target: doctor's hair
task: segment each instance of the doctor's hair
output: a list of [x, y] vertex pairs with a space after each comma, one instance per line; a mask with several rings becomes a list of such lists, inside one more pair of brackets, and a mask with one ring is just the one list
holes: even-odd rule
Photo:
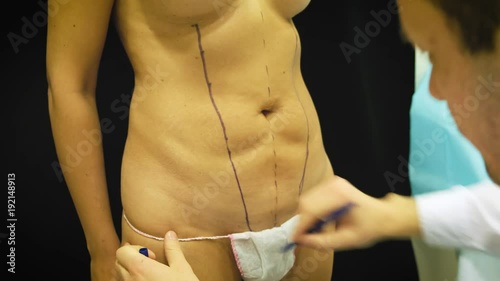
[[465, 51], [473, 55], [481, 53], [489, 53], [494, 52], [496, 48], [500, 48], [500, 46], [496, 46], [497, 42], [497, 37], [500, 32], [500, 0], [429, 0], [433, 5], [442, 11], [448, 18], [452, 27], [457, 31]]

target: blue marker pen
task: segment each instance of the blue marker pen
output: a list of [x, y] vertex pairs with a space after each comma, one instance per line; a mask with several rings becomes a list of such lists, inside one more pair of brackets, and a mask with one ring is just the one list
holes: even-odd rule
[[[319, 220], [314, 226], [309, 229], [307, 233], [313, 233], [320, 232], [324, 225], [328, 223], [336, 220], [349, 211], [356, 204], [352, 203], [348, 203], [339, 209], [335, 210], [322, 220]], [[289, 243], [283, 248], [283, 252], [285, 252], [293, 248], [293, 247], [297, 245], [296, 243], [292, 242], [293, 243]]]

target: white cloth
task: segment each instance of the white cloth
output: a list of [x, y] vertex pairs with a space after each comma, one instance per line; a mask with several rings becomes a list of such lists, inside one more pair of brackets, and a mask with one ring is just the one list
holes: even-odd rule
[[429, 244], [443, 247], [454, 248], [460, 250], [458, 281], [491, 281], [500, 280], [500, 187], [489, 180], [486, 180], [468, 187], [458, 186], [445, 190], [427, 193], [415, 196], [420, 223], [422, 230], [423, 240]]
[[280, 226], [258, 232], [247, 232], [232, 234], [229, 235], [237, 265], [241, 275], [245, 281], [279, 281], [287, 274], [292, 267], [295, 261], [295, 257], [293, 249], [285, 252], [284, 248], [291, 241], [289, 240], [298, 221], [298, 216], [294, 216], [286, 222]]

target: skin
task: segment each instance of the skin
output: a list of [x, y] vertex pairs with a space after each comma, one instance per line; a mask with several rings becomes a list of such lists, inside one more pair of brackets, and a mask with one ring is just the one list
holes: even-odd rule
[[[402, 28], [409, 42], [428, 52], [433, 64], [433, 71], [430, 84], [430, 91], [434, 97], [447, 101], [456, 123], [461, 131], [481, 152], [485, 160], [490, 177], [498, 184], [500, 183], [499, 155], [500, 111], [500, 30], [497, 35], [497, 49], [492, 52], [471, 55], [463, 48], [456, 29], [442, 12], [425, 0], [399, 0]], [[292, 239], [301, 245], [324, 250], [333, 249], [337, 251], [369, 247], [380, 241], [390, 239], [406, 239], [421, 234], [415, 201], [410, 197], [390, 193], [382, 199], [375, 198], [363, 193], [344, 178], [335, 175], [304, 194], [300, 200], [299, 214], [301, 218]], [[355, 207], [334, 223], [325, 226], [322, 232], [315, 234], [306, 234], [307, 230], [320, 218], [324, 217], [332, 211], [340, 208], [349, 202], [355, 203]], [[466, 100], [483, 98], [477, 108], [466, 107]], [[480, 76], [491, 82], [487, 86], [477, 81]], [[147, 279], [152, 281], [165, 279]], [[189, 281], [194, 279], [176, 279]]]
[[148, 258], [139, 252], [140, 246], [131, 245], [127, 243], [116, 251], [116, 268], [118, 280], [123, 281], [132, 281], [165, 280], [181, 280], [200, 281], [193, 272], [190, 266], [182, 252], [180, 243], [174, 231], [168, 231], [164, 238], [164, 254], [168, 259], [168, 266], [162, 263], [156, 262], [156, 254], [152, 251], [148, 249]]
[[[430, 92], [434, 97], [447, 101], [459, 129], [480, 151], [484, 159], [491, 179], [500, 184], [500, 146], [498, 145], [500, 133], [500, 29], [496, 36], [496, 49], [491, 52], [483, 52], [473, 55], [466, 51], [460, 40], [457, 28], [442, 11], [437, 9], [428, 0], [400, 0], [399, 3], [402, 28], [409, 42], [428, 52], [433, 64], [433, 69], [430, 85]], [[391, 239], [404, 239], [422, 235], [414, 199], [392, 193], [380, 199], [374, 198], [364, 194], [346, 180], [337, 176], [304, 195], [301, 199], [299, 211], [301, 218], [293, 238], [296, 242], [310, 247], [343, 250], [368, 247], [382, 240]], [[318, 234], [307, 234], [306, 230], [315, 222], [333, 210], [337, 209], [348, 202], [354, 202], [357, 206], [335, 223], [336, 227], [332, 227]], [[469, 100], [478, 100], [477, 108], [466, 105]], [[490, 82], [486, 87], [477, 77], [487, 78]]]
[[88, 154], [78, 162], [73, 160], [67, 147], [75, 149], [84, 142], [83, 132], [96, 132], [100, 140], [99, 120], [95, 100], [95, 91], [99, 61], [107, 31], [108, 22], [113, 2], [108, 0], [98, 1], [71, 1], [61, 6], [53, 0], [49, 0], [48, 4], [61, 7], [57, 12], [49, 9], [46, 62], [47, 66], [49, 110], [55, 145], [64, 176], [85, 233], [88, 249], [91, 256], [91, 280], [114, 280], [114, 252], [121, 245], [113, 225], [108, 198], [101, 142], [97, 141]]
[[[121, 244], [142, 245], [155, 253], [157, 262], [167, 264], [163, 242], [135, 233], [124, 220], [120, 238], [113, 226], [107, 191], [99, 118], [96, 106], [97, 73], [108, 26], [115, 25], [131, 63], [135, 76], [135, 88], [130, 106], [128, 132], [122, 161], [121, 190], [123, 210], [130, 222], [140, 231], [161, 238], [167, 231], [174, 230], [180, 238], [223, 235], [248, 231], [258, 231], [278, 226], [298, 213], [299, 195], [332, 178], [334, 173], [324, 148], [317, 114], [300, 72], [300, 40], [291, 19], [308, 6], [309, 0], [191, 0], [185, 1], [163, 0], [144, 1], [138, 0], [97, 0], [57, 2], [49, 0], [50, 5], [59, 6], [49, 15], [47, 45], [47, 70], [50, 118], [57, 152], [64, 176], [82, 224], [91, 258], [92, 281], [115, 280], [115, 254]], [[194, 273], [203, 281], [241, 279], [228, 238], [214, 241], [181, 242], [180, 246]], [[325, 252], [310, 248], [296, 247], [296, 264], [283, 280], [330, 280], [333, 266], [333, 250]], [[304, 272], [303, 268], [312, 257], [315, 262], [315, 270]]]

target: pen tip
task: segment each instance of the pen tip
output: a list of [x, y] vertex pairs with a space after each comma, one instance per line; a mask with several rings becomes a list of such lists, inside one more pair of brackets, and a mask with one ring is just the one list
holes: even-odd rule
[[283, 247], [283, 252], [289, 251], [291, 249], [295, 246], [296, 246], [296, 243], [289, 243]]

